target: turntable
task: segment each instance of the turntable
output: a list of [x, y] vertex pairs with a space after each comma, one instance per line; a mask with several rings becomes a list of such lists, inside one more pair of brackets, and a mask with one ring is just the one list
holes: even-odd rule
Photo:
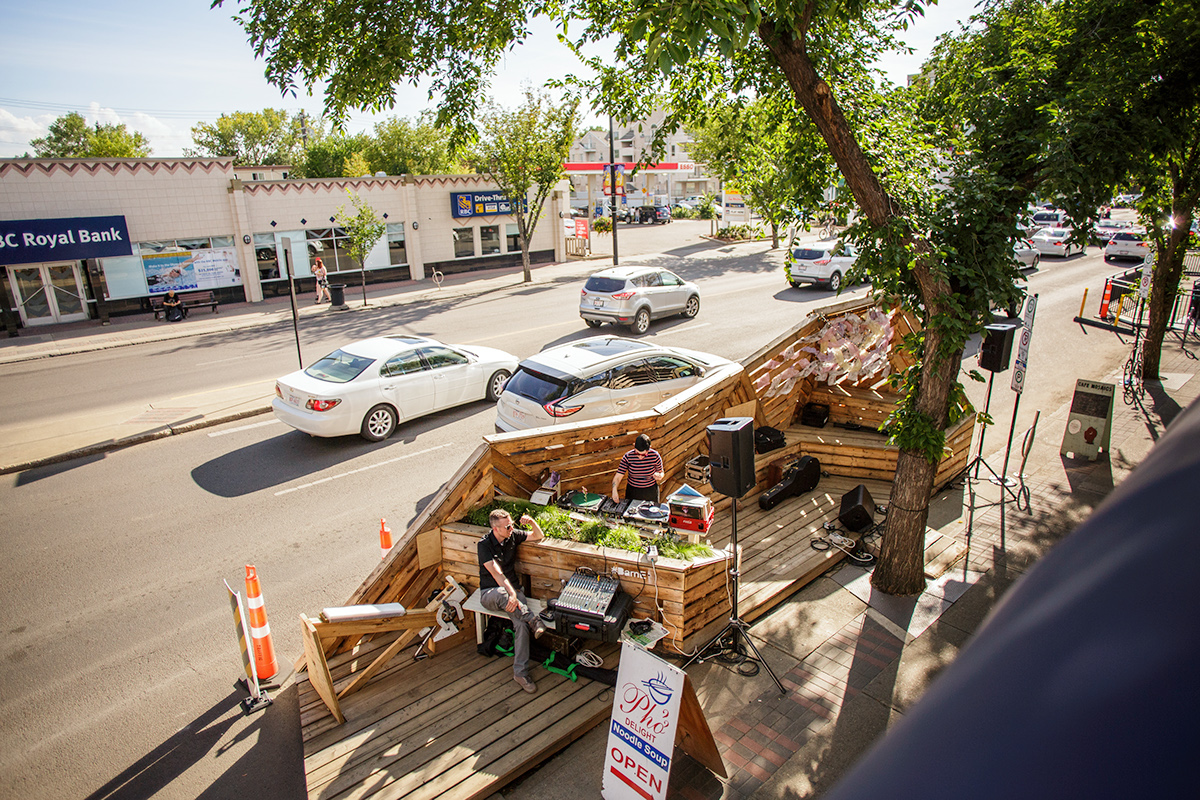
[[600, 511], [607, 498], [603, 495], [579, 491], [574, 491], [564, 496], [567, 506], [577, 511], [596, 513]]
[[669, 510], [664, 506], [648, 501], [630, 501], [628, 508], [624, 512], [624, 518], [637, 521], [666, 524]]

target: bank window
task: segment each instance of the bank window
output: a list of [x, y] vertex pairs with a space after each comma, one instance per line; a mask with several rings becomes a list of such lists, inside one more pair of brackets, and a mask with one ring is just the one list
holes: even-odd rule
[[280, 277], [276, 245], [274, 234], [270, 233], [255, 233], [253, 237], [255, 254], [260, 280], [276, 279]]
[[320, 258], [329, 273], [344, 271], [360, 271], [360, 267], [351, 255], [350, 242], [343, 228], [325, 228], [306, 231], [308, 255], [310, 259]]
[[209, 238], [205, 237], [203, 238], [181, 239], [176, 240], [176, 245], [181, 248], [187, 250], [210, 249], [212, 245]]
[[520, 252], [520, 247], [519, 226], [516, 224], [506, 224], [507, 252]]
[[387, 223], [387, 235], [390, 265], [400, 265], [408, 263], [404, 229], [404, 223]]
[[496, 224], [491, 226], [480, 226], [480, 235], [481, 255], [488, 255], [501, 252], [501, 246], [499, 228]]
[[454, 254], [455, 258], [473, 257], [475, 255], [474, 240], [474, 228], [455, 228], [452, 232], [454, 243]]

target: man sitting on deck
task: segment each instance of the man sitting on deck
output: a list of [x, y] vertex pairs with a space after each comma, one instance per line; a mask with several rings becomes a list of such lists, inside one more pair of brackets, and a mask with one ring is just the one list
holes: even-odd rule
[[491, 532], [481, 538], [477, 546], [480, 569], [480, 604], [490, 610], [507, 614], [513, 623], [514, 637], [514, 679], [526, 693], [534, 694], [537, 688], [528, 671], [529, 649], [529, 634], [532, 629], [535, 638], [540, 637], [546, 628], [536, 613], [530, 609], [526, 597], [517, 589], [518, 583], [515, 568], [517, 546], [526, 541], [535, 543], [543, 539], [543, 533], [537, 523], [528, 515], [522, 516], [520, 521], [527, 529], [516, 529], [508, 512], [498, 508], [490, 513]]

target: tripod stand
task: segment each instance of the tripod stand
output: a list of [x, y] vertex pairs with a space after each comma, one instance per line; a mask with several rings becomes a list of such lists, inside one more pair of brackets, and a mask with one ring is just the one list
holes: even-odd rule
[[786, 690], [767, 662], [763, 659], [748, 633], [749, 626], [740, 618], [738, 608], [738, 590], [740, 559], [738, 551], [737, 516], [737, 498], [732, 498], [731, 543], [733, 564], [730, 569], [732, 615], [728, 624], [690, 659], [684, 665], [684, 669], [698, 661], [702, 662], [707, 654], [714, 656], [727, 652], [745, 656], [746, 646], [751, 651], [755, 660], [763, 666], [774, 682], [781, 694], [786, 694]]
[[[979, 469], [981, 465], [992, 475], [991, 482], [1001, 487], [1003, 491], [1017, 498], [1012, 488], [1018, 481], [997, 474], [983, 458], [983, 445], [986, 434], [987, 422], [983, 421], [981, 425], [977, 454], [966, 466], [963, 471], [964, 482], [968, 484], [979, 479]], [[989, 371], [989, 375], [983, 417], [990, 418], [990, 407], [995, 371]], [[974, 474], [970, 474], [973, 468]]]

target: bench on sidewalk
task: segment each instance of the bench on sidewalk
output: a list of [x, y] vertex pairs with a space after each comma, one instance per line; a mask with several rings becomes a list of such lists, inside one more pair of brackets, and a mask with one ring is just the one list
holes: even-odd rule
[[[193, 308], [207, 307], [211, 308], [214, 314], [218, 312], [218, 302], [212, 290], [181, 293], [178, 295], [182, 303], [182, 309], [185, 319], [189, 310]], [[156, 320], [161, 319], [164, 313], [163, 299], [165, 295], [150, 297], [150, 304]]]

